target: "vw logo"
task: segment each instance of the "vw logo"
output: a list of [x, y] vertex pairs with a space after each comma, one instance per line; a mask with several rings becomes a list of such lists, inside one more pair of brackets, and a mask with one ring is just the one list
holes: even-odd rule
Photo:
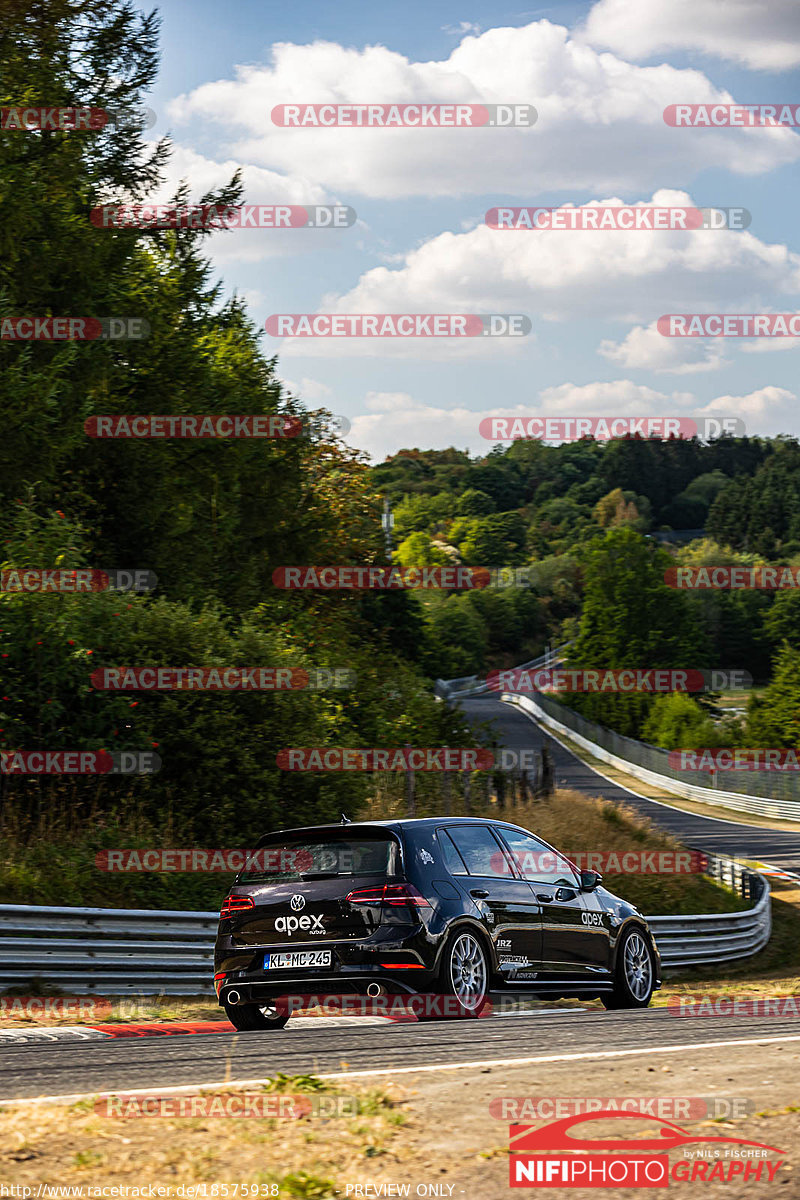
[[290, 902], [290, 907], [294, 912], [301, 911], [305, 906], [305, 899], [303, 895], [292, 895]]

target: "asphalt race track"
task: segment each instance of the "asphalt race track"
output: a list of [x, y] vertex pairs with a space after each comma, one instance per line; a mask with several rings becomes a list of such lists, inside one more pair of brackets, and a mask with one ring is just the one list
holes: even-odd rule
[[136, 1089], [163, 1090], [182, 1085], [255, 1084], [279, 1072], [291, 1075], [379, 1071], [389, 1080], [400, 1074], [455, 1065], [564, 1061], [569, 1072], [579, 1068], [580, 1058], [624, 1057], [627, 1050], [635, 1059], [673, 1047], [677, 1053], [710, 1044], [762, 1043], [786, 1040], [793, 1051], [800, 1041], [800, 1024], [790, 1017], [717, 1016], [692, 1019], [672, 1015], [664, 1009], [620, 1012], [586, 1011], [538, 1012], [524, 1016], [492, 1017], [480, 1022], [458, 1021], [331, 1027], [321, 1017], [318, 1029], [292, 1029], [292, 1022], [280, 1032], [228, 1033], [48, 1044], [2, 1045], [0, 1064], [0, 1094], [4, 1099], [124, 1091]]
[[489, 695], [462, 699], [459, 704], [471, 723], [492, 722], [498, 744], [512, 749], [539, 748], [546, 743], [553, 758], [556, 784], [591, 795], [598, 795], [621, 801], [641, 812], [692, 848], [742, 858], [757, 859], [788, 871], [800, 873], [800, 832], [779, 831], [729, 820], [700, 816], [635, 796], [624, 788], [605, 779], [563, 747], [520, 710]]

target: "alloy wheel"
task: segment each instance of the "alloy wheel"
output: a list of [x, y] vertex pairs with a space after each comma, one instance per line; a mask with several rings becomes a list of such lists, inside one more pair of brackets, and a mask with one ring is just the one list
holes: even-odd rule
[[624, 956], [624, 969], [626, 982], [631, 993], [636, 1000], [642, 1001], [647, 997], [651, 989], [652, 979], [652, 963], [649, 950], [644, 940], [640, 934], [632, 933], [626, 942]]
[[477, 1009], [486, 993], [487, 974], [486, 961], [481, 945], [475, 937], [468, 933], [462, 933], [454, 943], [450, 960], [450, 973], [453, 992], [463, 1007], [470, 1012]]

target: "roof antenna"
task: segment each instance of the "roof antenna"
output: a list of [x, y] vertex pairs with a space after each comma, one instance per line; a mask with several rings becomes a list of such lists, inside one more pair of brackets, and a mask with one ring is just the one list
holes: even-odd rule
[[341, 815], [341, 824], [344, 825], [352, 823], [350, 819], [343, 813]]

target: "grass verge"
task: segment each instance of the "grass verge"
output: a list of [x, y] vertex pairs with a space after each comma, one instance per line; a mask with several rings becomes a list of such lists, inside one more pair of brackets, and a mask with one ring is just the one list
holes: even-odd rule
[[[108, 1117], [95, 1111], [95, 1100], [86, 1100], [70, 1106], [5, 1103], [0, 1108], [0, 1175], [5, 1183], [36, 1186], [42, 1178], [57, 1180], [60, 1185], [140, 1185], [144, 1182], [170, 1186], [175, 1196], [179, 1185], [229, 1181], [260, 1186], [252, 1195], [320, 1200], [337, 1195], [337, 1181], [359, 1175], [377, 1165], [384, 1169], [399, 1167], [403, 1157], [402, 1129], [408, 1122], [401, 1088], [389, 1084], [380, 1088], [347, 1088], [309, 1076], [279, 1076], [259, 1093], [308, 1094], [317, 1110], [294, 1118], [236, 1117]], [[239, 1097], [235, 1091], [218, 1095]]]

